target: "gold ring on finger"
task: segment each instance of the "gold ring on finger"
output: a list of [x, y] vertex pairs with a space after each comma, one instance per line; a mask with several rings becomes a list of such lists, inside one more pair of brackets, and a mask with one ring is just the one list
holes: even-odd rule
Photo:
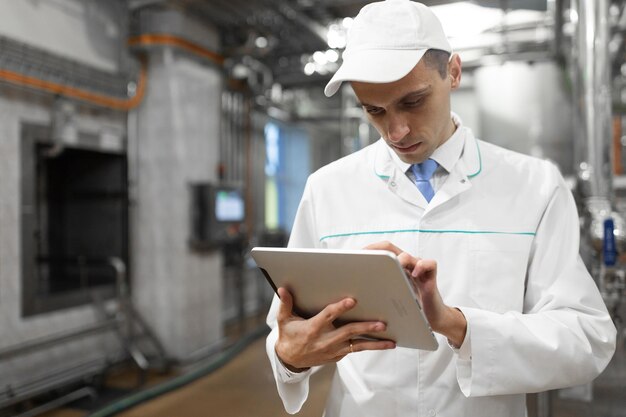
[[353, 343], [351, 339], [350, 338], [349, 343], [350, 353], [354, 353], [353, 348]]

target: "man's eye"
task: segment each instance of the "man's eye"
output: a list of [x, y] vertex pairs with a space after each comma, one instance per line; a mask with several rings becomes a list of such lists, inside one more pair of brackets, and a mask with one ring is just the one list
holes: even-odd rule
[[414, 101], [407, 102], [404, 104], [408, 107], [416, 107], [422, 104], [422, 100], [416, 100]]
[[376, 115], [381, 114], [383, 110], [380, 108], [366, 108], [367, 113], [371, 114], [372, 115]]

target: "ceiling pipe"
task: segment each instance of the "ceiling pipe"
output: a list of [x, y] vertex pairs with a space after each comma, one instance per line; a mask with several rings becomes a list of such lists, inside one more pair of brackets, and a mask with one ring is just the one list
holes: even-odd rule
[[131, 37], [128, 41], [128, 45], [131, 47], [167, 46], [172, 46], [190, 53], [194, 55], [208, 60], [220, 66], [224, 65], [224, 56], [209, 50], [195, 43], [174, 35], [168, 34], [142, 34], [142, 35]]
[[127, 99], [120, 98], [96, 93], [69, 85], [57, 83], [45, 80], [25, 74], [4, 69], [0, 69], [0, 81], [4, 81], [14, 85], [35, 89], [41, 91], [74, 99], [101, 107], [110, 108], [115, 110], [128, 111], [138, 106], [143, 99], [146, 87], [146, 62], [144, 58], [140, 56], [141, 67], [135, 95]]
[[327, 36], [327, 30], [325, 26], [314, 20], [310, 18], [303, 13], [285, 4], [280, 4], [278, 7], [278, 11], [284, 16], [290, 20], [294, 21], [298, 23], [308, 30], [323, 42], [326, 46], [328, 41]]
[[167, 2], [167, 0], [128, 0], [128, 10], [133, 11], [145, 7], [159, 5]]

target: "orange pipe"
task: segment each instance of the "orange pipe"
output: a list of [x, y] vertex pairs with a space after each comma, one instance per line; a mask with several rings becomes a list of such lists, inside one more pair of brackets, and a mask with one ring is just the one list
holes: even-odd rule
[[146, 85], [146, 61], [142, 57], [141, 62], [141, 68], [136, 93], [132, 98], [126, 99], [122, 99], [91, 92], [87, 90], [48, 81], [7, 70], [0, 69], [0, 79], [17, 85], [29, 87], [55, 94], [76, 99], [99, 106], [111, 108], [117, 110], [127, 111], [134, 108], [140, 104], [145, 93]]
[[190, 52], [195, 55], [211, 60], [219, 65], [223, 64], [225, 59], [224, 57], [197, 44], [179, 37], [167, 34], [144, 34], [128, 39], [128, 46], [140, 46], [165, 45], [174, 46]]
[[[145, 94], [147, 80], [146, 59], [141, 57], [141, 67], [136, 94], [130, 99], [121, 99], [92, 92], [83, 89], [44, 80], [0, 68], [0, 79], [16, 85], [25, 86], [79, 100], [99, 106], [125, 111], [131, 110], [140, 104]], [[162, 34], [146, 34], [128, 39], [128, 45], [133, 46], [168, 45], [175, 46], [202, 57], [222, 65], [224, 61], [224, 57], [187, 40], [175, 36]]]

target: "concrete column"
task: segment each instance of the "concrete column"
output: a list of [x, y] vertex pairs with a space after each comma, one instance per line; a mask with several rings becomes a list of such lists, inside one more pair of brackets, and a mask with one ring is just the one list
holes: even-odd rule
[[222, 282], [221, 257], [218, 252], [199, 253], [190, 249], [187, 243], [189, 232], [189, 183], [201, 181], [215, 181], [218, 160], [220, 101], [222, 86], [221, 72], [211, 64], [166, 47], [150, 51], [147, 94], [141, 106], [130, 114], [129, 133], [131, 185], [132, 199], [132, 283], [133, 297], [140, 312], [152, 327], [170, 355], [180, 360], [199, 350], [222, 339]]

